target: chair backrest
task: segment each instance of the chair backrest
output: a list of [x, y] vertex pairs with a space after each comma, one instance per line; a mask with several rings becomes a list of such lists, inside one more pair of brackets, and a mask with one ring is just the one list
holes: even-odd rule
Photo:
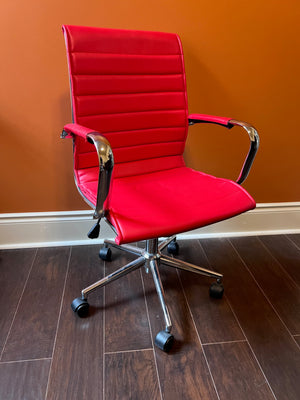
[[[184, 165], [183, 154], [187, 132], [188, 118], [185, 75], [182, 49], [180, 40], [177, 34], [70, 26], [62, 26], [66, 42], [70, 77], [73, 121], [103, 134], [109, 141], [113, 149], [115, 162], [114, 177], [120, 177], [140, 174], [178, 167]], [[99, 165], [93, 146], [81, 139], [76, 139], [75, 168], [80, 169]]]

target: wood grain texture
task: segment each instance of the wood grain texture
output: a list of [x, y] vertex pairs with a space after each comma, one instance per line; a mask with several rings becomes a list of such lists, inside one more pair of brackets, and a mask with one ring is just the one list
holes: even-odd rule
[[[202, 344], [238, 340], [244, 340], [245, 338], [231, 309], [226, 299], [226, 295], [221, 299], [214, 299], [209, 296], [209, 288], [214, 279], [193, 273], [184, 271], [180, 271], [180, 277], [182, 281], [187, 300], [193, 316]], [[192, 241], [179, 241], [179, 256], [176, 257], [208, 269], [214, 269], [209, 263], [200, 244], [196, 239]]]
[[45, 395], [47, 384], [50, 365], [51, 361], [49, 360], [39, 360], [22, 362], [4, 363], [0, 364], [0, 400], [43, 400]]
[[[299, 247], [285, 236], [280, 235], [278, 236], [261, 236], [260, 239], [264, 245], [268, 248], [270, 252], [285, 269], [289, 274], [294, 281], [300, 286], [300, 256]], [[300, 240], [296, 238], [300, 235], [293, 236], [295, 243]]]
[[7, 336], [12, 323], [20, 299], [24, 288], [36, 253], [36, 249], [23, 249], [21, 250], [4, 250], [0, 251], [0, 285], [1, 289], [0, 294], [1, 313], [0, 324], [0, 359]]
[[[136, 270], [125, 276], [111, 283], [105, 287], [105, 351], [113, 352], [127, 350], [134, 350], [151, 348], [152, 346], [149, 324], [146, 309], [145, 300], [140, 271]], [[106, 262], [105, 267], [105, 274], [107, 275], [135, 259], [136, 257], [120, 251], [116, 249], [112, 249], [113, 253], [113, 258], [112, 262]]]
[[54, 252], [52, 248], [43, 248], [39, 249], [20, 303], [17, 312], [11, 331], [2, 356], [2, 361], [37, 359], [40, 358], [47, 358], [52, 356], [54, 340], [57, 327], [57, 317], [60, 309], [61, 299], [67, 268], [70, 248], [56, 248]]
[[[151, 275], [146, 275], [144, 268], [119, 280], [115, 288], [109, 286], [89, 294], [90, 316], [80, 319], [72, 311], [70, 305], [74, 298], [80, 296], [81, 290], [103, 276], [105, 263], [98, 258], [99, 245], [72, 247], [70, 259], [63, 248], [4, 251], [0, 253], [2, 279], [0, 331], [7, 343], [22, 329], [20, 310], [24, 310], [28, 318], [38, 315], [41, 332], [51, 332], [51, 340], [42, 340], [44, 333], [39, 336], [35, 318], [24, 322], [24, 334], [26, 338], [9, 349], [29, 357], [31, 361], [5, 362], [0, 360], [0, 400], [78, 400], [86, 399], [109, 400], [155, 399], [174, 400], [199, 400], [272, 399], [270, 392], [274, 393], [277, 400], [295, 400], [300, 398], [299, 372], [300, 334], [291, 335], [287, 324], [279, 314], [290, 307], [293, 313], [298, 310], [292, 302], [294, 297], [287, 293], [286, 276], [290, 282], [293, 278], [259, 239], [249, 238], [247, 251], [242, 239], [209, 239], [201, 241], [180, 241], [180, 257], [188, 261], [210, 267], [224, 273], [225, 297], [220, 302], [209, 299], [208, 290], [211, 279], [162, 266], [160, 270], [173, 326], [175, 341], [173, 349], [167, 355], [153, 346], [154, 336], [165, 327], [161, 309]], [[50, 323], [32, 298], [31, 287], [43, 301], [42, 290], [49, 295], [47, 303], [51, 308]], [[295, 235], [283, 236], [281, 252], [285, 255], [300, 249], [295, 242]], [[148, 331], [146, 341], [132, 334], [132, 326], [125, 327], [127, 320], [140, 325], [141, 334]], [[117, 252], [109, 268], [114, 269], [131, 258]], [[33, 360], [37, 348], [41, 354], [49, 345], [53, 350], [47, 359]], [[141, 346], [139, 351], [131, 351], [134, 345]], [[28, 340], [28, 332], [33, 332], [31, 344]], [[6, 310], [5, 304], [11, 305], [14, 311]], [[136, 310], [133, 298], [142, 309]], [[126, 334], [120, 333], [116, 329], [124, 329]], [[123, 350], [112, 351], [122, 346]], [[136, 316], [145, 313], [141, 319]], [[51, 331], [53, 324], [57, 328]], [[52, 290], [48, 287], [53, 282]]]
[[252, 400], [274, 400], [274, 396], [249, 347], [247, 342], [238, 342], [236, 343], [225, 343], [205, 346], [205, 351], [220, 398], [221, 399], [239, 400], [243, 399]]
[[82, 289], [103, 276], [103, 261], [99, 260], [97, 246], [81, 246], [72, 248], [72, 252], [66, 286], [58, 329], [46, 400], [63, 400], [102, 399], [103, 389], [103, 290], [92, 293], [89, 297], [90, 311], [88, 318], [80, 318], [72, 312], [70, 305], [75, 297], [79, 297]]
[[139, 351], [120, 353], [111, 353], [105, 355], [105, 399], [118, 400], [161, 400], [157, 375], [155, 365], [153, 350], [142, 350], [144, 351]]
[[[172, 333], [175, 337], [175, 341], [170, 353], [164, 353], [155, 347], [155, 353], [163, 397], [165, 400], [182, 399], [188, 400], [213, 399], [217, 399], [217, 397], [209, 371], [195, 327], [186, 303], [176, 270], [161, 266], [160, 270], [165, 292], [166, 302], [169, 309], [173, 326]], [[164, 321], [152, 278], [149, 274], [143, 273], [145, 285], [146, 295], [153, 338], [155, 338], [156, 334], [165, 328]]]
[[300, 356], [299, 349], [295, 342], [250, 274], [237, 254], [232, 251], [233, 247], [227, 239], [215, 239], [213, 240], [203, 240], [202, 244], [209, 259], [218, 269], [224, 271], [226, 279], [226, 294], [236, 315], [248, 341], [256, 356], [277, 398], [289, 400], [296, 400], [300, 398], [300, 385], [296, 385], [295, 382], [299, 382], [300, 376], [299, 364], [300, 362]]
[[247, 238], [241, 238], [231, 239], [231, 242], [239, 253], [261, 288], [264, 292], [282, 320], [293, 335], [300, 333], [300, 289], [293, 280], [280, 265], [276, 259], [272, 257], [266, 249], [256, 237], [249, 237]]
[[299, 250], [300, 250], [300, 234], [290, 234], [292, 235], [287, 235], [288, 239], [292, 241], [294, 243], [295, 243]]

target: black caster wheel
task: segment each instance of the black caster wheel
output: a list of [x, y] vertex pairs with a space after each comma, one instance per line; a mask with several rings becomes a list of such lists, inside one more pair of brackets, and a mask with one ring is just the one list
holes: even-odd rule
[[173, 344], [174, 340], [174, 336], [171, 334], [165, 331], [160, 331], [157, 335], [155, 339], [155, 345], [160, 349], [165, 352], [169, 352]]
[[111, 261], [112, 257], [112, 252], [110, 248], [105, 246], [100, 249], [99, 254], [100, 259], [104, 260], [105, 261]]
[[179, 250], [179, 246], [177, 242], [174, 240], [168, 244], [167, 249], [168, 253], [174, 255], [174, 256], [178, 255]]
[[88, 314], [89, 309], [89, 305], [86, 299], [79, 298], [75, 298], [71, 304], [71, 306], [72, 310], [81, 318], [86, 317]]
[[219, 283], [215, 282], [210, 286], [209, 293], [212, 298], [214, 298], [219, 299], [223, 297], [224, 289], [224, 287], [222, 283]]

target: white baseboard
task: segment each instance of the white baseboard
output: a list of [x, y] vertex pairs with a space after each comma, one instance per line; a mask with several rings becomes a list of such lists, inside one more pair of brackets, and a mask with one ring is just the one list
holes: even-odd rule
[[[99, 239], [93, 240], [87, 238], [86, 234], [90, 229], [94, 222], [92, 219], [92, 211], [87, 211], [56, 212], [0, 214], [0, 249], [39, 247], [73, 245], [94, 244], [98, 244], [102, 243], [104, 238], [114, 239], [115, 235], [108, 225], [105, 222], [101, 222], [101, 229]], [[178, 239], [183, 239], [217, 237], [245, 236], [275, 234], [300, 233], [300, 202], [295, 202], [291, 203], [262, 203], [258, 204], [256, 209], [230, 219], [196, 230], [178, 235]]]

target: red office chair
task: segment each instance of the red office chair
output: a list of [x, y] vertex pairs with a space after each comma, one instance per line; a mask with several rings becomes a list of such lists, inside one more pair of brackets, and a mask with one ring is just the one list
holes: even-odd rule
[[[104, 261], [111, 258], [110, 246], [138, 255], [137, 259], [81, 291], [81, 296], [73, 301], [72, 308], [80, 317], [87, 315], [89, 306], [87, 300], [88, 294], [142, 266], [151, 271], [162, 308], [166, 328], [157, 334], [155, 344], [164, 351], [169, 350], [173, 342], [170, 317], [166, 306], [158, 268], [160, 263], [170, 266], [206, 275], [217, 279], [210, 288], [210, 295], [219, 298], [223, 295], [222, 275], [217, 273], [162, 254], [162, 250], [167, 247], [170, 253], [177, 254], [178, 248], [175, 235], [231, 217], [254, 208], [256, 203], [240, 185], [247, 177], [258, 147], [259, 140], [256, 130], [248, 124], [231, 119], [198, 114], [188, 115], [185, 75], [182, 49], [179, 37], [175, 34], [69, 26], [64, 26], [63, 30], [66, 42], [70, 79], [73, 116], [74, 123], [65, 126], [61, 137], [73, 139], [75, 180], [79, 191], [88, 204], [95, 210], [94, 215], [97, 222], [88, 235], [91, 239], [99, 236], [100, 219], [104, 218], [117, 235], [115, 241], [105, 240], [99, 255]], [[234, 125], [242, 126], [249, 134], [251, 146], [237, 183], [205, 174], [186, 167], [183, 157], [188, 125], [205, 122], [219, 124], [231, 129]], [[146, 249], [141, 249], [127, 243], [146, 240]], [[169, 237], [159, 244], [158, 237]]]

